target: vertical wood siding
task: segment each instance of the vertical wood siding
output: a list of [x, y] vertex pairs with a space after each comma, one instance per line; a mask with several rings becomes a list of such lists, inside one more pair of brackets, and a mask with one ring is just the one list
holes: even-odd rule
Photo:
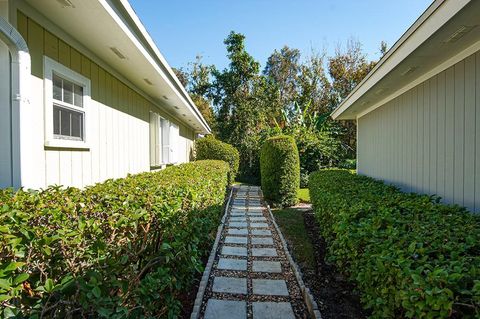
[[12, 167], [11, 120], [10, 89], [10, 63], [8, 47], [0, 40], [0, 115], [0, 188], [9, 187], [12, 183]]
[[[19, 31], [28, 43], [32, 61], [32, 91], [31, 102], [38, 113], [39, 125], [38, 131], [39, 139], [31, 144], [38, 150], [39, 160], [35, 169], [40, 176], [38, 184], [27, 186], [36, 188], [56, 184], [81, 187], [111, 178], [123, 177], [130, 173], [137, 173], [150, 170], [149, 152], [149, 111], [155, 112], [170, 121], [177, 122], [168, 115], [100, 66], [91, 60], [28, 17], [19, 11], [17, 19]], [[91, 121], [91, 131], [87, 133], [89, 150], [62, 149], [44, 147], [44, 133], [43, 61], [43, 56], [47, 56], [90, 79], [91, 83], [91, 101], [87, 121]], [[194, 132], [186, 126], [179, 124], [180, 130], [179, 153], [181, 162], [189, 161], [188, 154], [193, 144]]]
[[358, 172], [397, 185], [404, 191], [440, 195], [446, 203], [455, 203], [466, 207], [472, 211], [480, 212], [480, 51], [413, 88], [379, 108], [358, 119]]

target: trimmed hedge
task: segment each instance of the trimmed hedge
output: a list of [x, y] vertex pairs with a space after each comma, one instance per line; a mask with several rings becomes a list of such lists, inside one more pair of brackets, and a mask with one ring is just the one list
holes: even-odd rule
[[225, 143], [214, 138], [214, 137], [210, 135], [208, 136], [197, 140], [195, 143], [196, 160], [222, 160], [228, 163], [230, 167], [229, 184], [233, 183], [238, 173], [240, 159], [238, 150], [233, 146], [229, 144]]
[[364, 306], [373, 311], [372, 318], [415, 318], [480, 317], [480, 216], [472, 214], [458, 206], [439, 204], [438, 197], [403, 193], [396, 188], [370, 178], [353, 174], [345, 170], [326, 170], [313, 173], [310, 177], [309, 188], [317, 220], [328, 245], [328, 257], [357, 284]]
[[299, 153], [294, 139], [289, 136], [282, 135], [268, 138], [262, 146], [260, 157], [261, 179], [262, 190], [265, 197], [273, 202], [282, 206], [292, 206], [298, 202], [297, 192], [300, 184], [300, 174]]
[[180, 297], [191, 289], [195, 274], [202, 271], [202, 258], [208, 254], [220, 218], [227, 185], [228, 164], [220, 161], [201, 161], [167, 168], [159, 172], [138, 174], [106, 182], [84, 189], [52, 187], [36, 192], [0, 190], [0, 317], [47, 317], [51, 318], [80, 317], [130, 318], [155, 317], [176, 317], [181, 311]]

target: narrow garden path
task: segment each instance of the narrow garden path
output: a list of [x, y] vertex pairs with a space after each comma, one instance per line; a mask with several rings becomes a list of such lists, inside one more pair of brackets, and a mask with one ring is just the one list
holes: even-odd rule
[[207, 319], [220, 318], [238, 319], [251, 318], [257, 319], [264, 318], [288, 319], [293, 318], [309, 318], [307, 308], [302, 297], [302, 292], [287, 257], [282, 243], [262, 198], [260, 187], [242, 185], [235, 188], [218, 246], [208, 282], [199, 313], [199, 317]]

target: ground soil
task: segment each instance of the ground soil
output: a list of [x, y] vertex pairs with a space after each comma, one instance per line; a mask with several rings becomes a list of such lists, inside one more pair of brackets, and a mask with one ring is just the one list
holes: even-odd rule
[[314, 247], [315, 257], [315, 269], [302, 269], [303, 279], [306, 285], [312, 292], [319, 307], [323, 319], [347, 319], [368, 318], [368, 313], [361, 308], [359, 295], [355, 293], [355, 289], [354, 285], [348, 282], [345, 277], [341, 275], [334, 265], [327, 263], [325, 259], [326, 249], [326, 243], [320, 235], [319, 227], [311, 210], [303, 213], [306, 230]]

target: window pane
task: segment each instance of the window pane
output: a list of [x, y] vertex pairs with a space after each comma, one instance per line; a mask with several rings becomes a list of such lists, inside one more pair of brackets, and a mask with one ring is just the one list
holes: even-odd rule
[[60, 114], [61, 118], [60, 125], [60, 135], [66, 136], [70, 136], [70, 112], [67, 110], [62, 108], [61, 110], [60, 108]]
[[84, 113], [72, 110], [56, 105], [54, 105], [54, 133], [58, 138], [62, 138], [78, 140], [84, 140]]
[[81, 139], [83, 139], [83, 113], [73, 112], [71, 114], [71, 136], [73, 137], [77, 137]]
[[58, 135], [59, 133], [60, 135], [60, 110], [58, 107], [54, 106], [53, 111], [53, 118], [54, 134]]
[[83, 107], [83, 87], [82, 87], [78, 85], [74, 85], [74, 103], [76, 106]]
[[61, 102], [62, 98], [62, 79], [56, 75], [54, 73], [53, 75], [53, 99], [60, 100]]
[[73, 104], [73, 88], [74, 84], [72, 82], [65, 80], [63, 80], [63, 101], [67, 103]]

